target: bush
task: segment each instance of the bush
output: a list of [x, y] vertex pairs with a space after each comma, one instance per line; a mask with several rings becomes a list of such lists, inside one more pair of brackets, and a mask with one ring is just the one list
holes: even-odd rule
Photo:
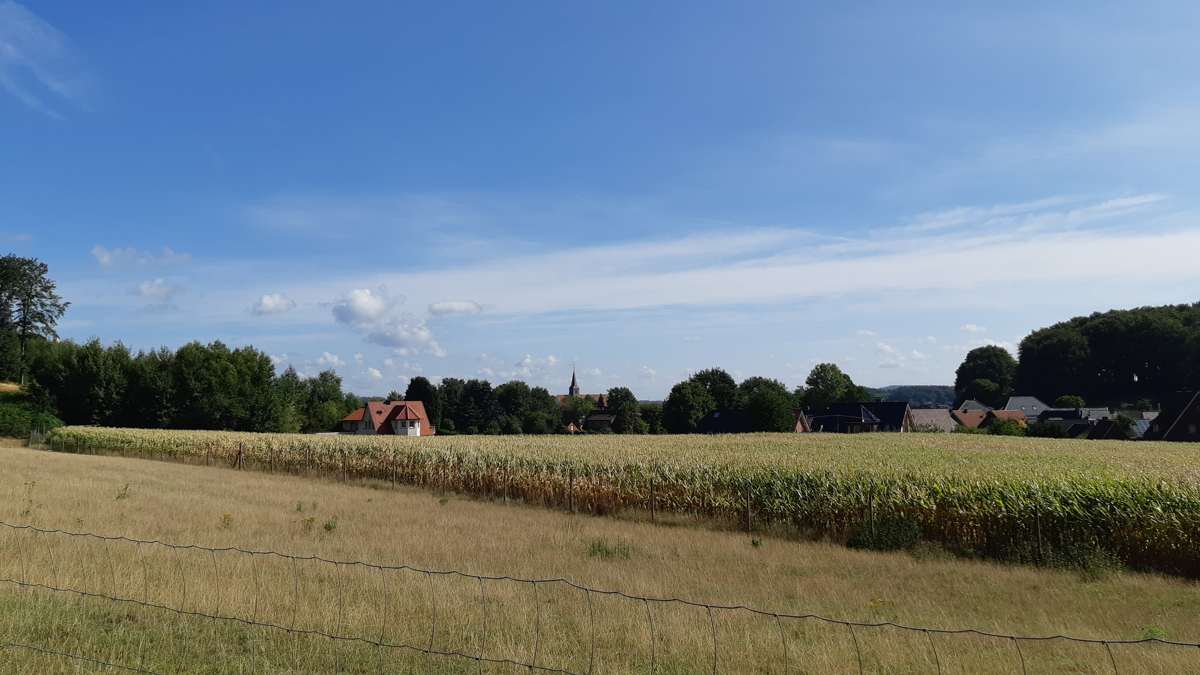
[[1045, 422], [1036, 422], [1029, 425], [1026, 430], [1026, 435], [1031, 437], [1052, 438], [1067, 438], [1066, 430], [1062, 425]]
[[27, 439], [33, 430], [46, 431], [53, 428], [63, 426], [63, 422], [54, 416], [47, 413], [33, 411], [27, 404], [6, 402], [0, 404], [0, 436]]
[[1016, 420], [1004, 420], [993, 423], [988, 429], [988, 433], [993, 435], [1012, 436], [1026, 436], [1026, 427]]

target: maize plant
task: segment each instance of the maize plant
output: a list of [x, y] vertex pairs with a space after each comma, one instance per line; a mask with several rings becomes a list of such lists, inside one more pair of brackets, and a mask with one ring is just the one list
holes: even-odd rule
[[922, 539], [964, 554], [1031, 562], [1059, 560], [1080, 551], [1104, 551], [1132, 567], [1200, 577], [1200, 464], [1190, 444], [1045, 439], [953, 434], [754, 434], [719, 436], [459, 436], [417, 437], [313, 435], [63, 427], [50, 433], [51, 449], [73, 452], [104, 452], [386, 481], [598, 513], [630, 509], [681, 513], [792, 527], [811, 536], [844, 541], [899, 523]]

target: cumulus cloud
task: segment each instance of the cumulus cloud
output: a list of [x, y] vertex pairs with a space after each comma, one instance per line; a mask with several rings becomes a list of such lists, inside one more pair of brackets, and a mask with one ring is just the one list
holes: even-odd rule
[[359, 326], [371, 324], [382, 320], [398, 302], [390, 297], [385, 288], [381, 287], [376, 289], [362, 288], [352, 290], [339, 300], [334, 303], [332, 310], [335, 319], [342, 323]]
[[152, 280], [140, 283], [135, 290], [135, 294], [153, 304], [164, 305], [168, 303], [182, 290], [179, 286], [172, 284], [161, 278], [157, 278]]
[[478, 303], [463, 300], [465, 301], [449, 301], [437, 302], [429, 305], [429, 313], [435, 316], [441, 316], [459, 314], [476, 314], [482, 311], [482, 307]]
[[326, 351], [317, 359], [317, 365], [324, 367], [344, 367], [347, 363], [337, 355]]
[[969, 333], [981, 333], [987, 330], [983, 327], [972, 323], [968, 323], [961, 326], [960, 329], [961, 331]]
[[366, 372], [369, 378], [375, 381], [380, 381], [383, 379], [383, 375], [381, 371], [373, 367], [368, 367]]
[[281, 366], [285, 365], [289, 363], [289, 357], [287, 353], [277, 355], [273, 354], [269, 355], [269, 357], [273, 365], [277, 368]]
[[280, 293], [263, 294], [259, 300], [255, 303], [251, 309], [252, 313], [260, 316], [288, 312], [296, 307], [295, 301]]
[[427, 353], [441, 358], [447, 354], [435, 338], [424, 319], [406, 314], [401, 315], [376, 323], [365, 336], [368, 342], [393, 349], [396, 354], [406, 356], [422, 353]]
[[392, 349], [395, 354], [404, 356], [425, 353], [440, 357], [445, 356], [446, 352], [438, 342], [428, 326], [425, 318], [396, 311], [403, 303], [403, 298], [391, 296], [385, 287], [372, 288], [360, 288], [352, 290], [333, 304], [332, 313], [337, 321], [363, 332], [367, 342]]
[[167, 246], [163, 247], [160, 253], [153, 253], [130, 247], [107, 248], [97, 243], [89, 252], [101, 267], [107, 269], [129, 265], [173, 265], [186, 263], [191, 260], [190, 254], [178, 252]]

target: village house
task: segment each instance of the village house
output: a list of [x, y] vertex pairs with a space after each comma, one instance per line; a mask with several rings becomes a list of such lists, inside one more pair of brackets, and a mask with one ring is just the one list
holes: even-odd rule
[[811, 431], [837, 433], [895, 432], [908, 432], [913, 430], [913, 420], [909, 403], [905, 401], [876, 401], [832, 404], [816, 414], [809, 417], [807, 421]]
[[943, 408], [934, 408], [932, 409], [912, 409], [911, 413], [913, 421], [913, 431], [920, 431], [953, 432], [958, 424], [952, 415], [950, 410]]
[[421, 401], [368, 401], [365, 406], [349, 414], [341, 420], [340, 429], [343, 434], [371, 435], [430, 436], [436, 433]]
[[1200, 442], [1200, 391], [1196, 392], [1179, 393], [1164, 402], [1161, 412], [1151, 423], [1143, 438], [1147, 440], [1157, 440], [1183, 442]]

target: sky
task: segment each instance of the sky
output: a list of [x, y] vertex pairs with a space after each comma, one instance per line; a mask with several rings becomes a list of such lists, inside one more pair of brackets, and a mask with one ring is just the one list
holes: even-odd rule
[[658, 398], [695, 370], [720, 365], [739, 378], [762, 374], [798, 386], [816, 362], [835, 361], [861, 385], [948, 384], [968, 349], [994, 343], [1013, 350], [1030, 330], [1095, 310], [1200, 301], [1200, 52], [1198, 3], [965, 3], [625, 2], [579, 3], [223, 2], [187, 3], [0, 0], [0, 242], [5, 250], [45, 260], [70, 308], [58, 331], [63, 338], [120, 341], [137, 350], [211, 340], [254, 346], [307, 375], [333, 367], [355, 393], [383, 394], [416, 376], [526, 380], [564, 394], [574, 365], [587, 392], [625, 384], [644, 400]]

